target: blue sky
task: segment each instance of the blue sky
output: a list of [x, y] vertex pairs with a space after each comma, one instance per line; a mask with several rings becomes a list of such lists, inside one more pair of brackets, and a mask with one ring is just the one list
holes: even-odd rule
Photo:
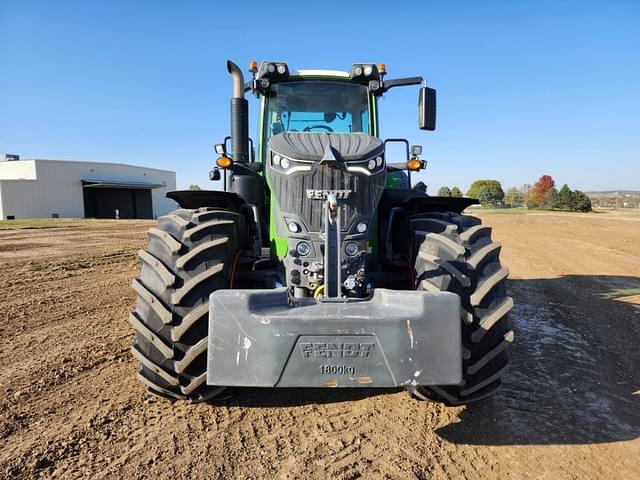
[[497, 178], [506, 187], [534, 182], [543, 173], [581, 190], [640, 189], [640, 4], [637, 0], [508, 2], [376, 2], [323, 1], [319, 2], [119, 2], [0, 0], [0, 152], [17, 153], [26, 158], [108, 161], [139, 164], [178, 171], [178, 188], [194, 183], [210, 188], [207, 174], [216, 158], [211, 146], [228, 134], [231, 83], [224, 65], [227, 57], [246, 67], [249, 60], [277, 59], [287, 61], [292, 69], [306, 68], [349, 69], [353, 62], [387, 63], [388, 78], [423, 74], [438, 92], [438, 129], [435, 133], [418, 131], [416, 119], [417, 88], [393, 89], [381, 103], [383, 137], [404, 136], [423, 146], [429, 167], [422, 175], [434, 193], [440, 185], [467, 187], [476, 178]]

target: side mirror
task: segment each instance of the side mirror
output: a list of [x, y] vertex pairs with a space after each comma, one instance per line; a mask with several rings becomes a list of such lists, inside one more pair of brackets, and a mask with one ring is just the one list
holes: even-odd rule
[[436, 127], [436, 90], [428, 87], [422, 87], [419, 92], [418, 114], [419, 122], [419, 129], [433, 131]]

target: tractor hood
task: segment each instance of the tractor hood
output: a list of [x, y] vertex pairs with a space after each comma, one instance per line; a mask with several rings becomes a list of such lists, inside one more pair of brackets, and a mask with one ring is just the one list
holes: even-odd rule
[[329, 159], [348, 162], [372, 158], [384, 154], [384, 146], [382, 141], [375, 137], [361, 133], [348, 134], [344, 133], [286, 132], [272, 136], [269, 146], [272, 151], [286, 157], [304, 161], [323, 161], [329, 150], [335, 158]]
[[376, 238], [369, 230], [386, 180], [386, 166], [384, 160], [384, 144], [377, 138], [364, 134], [300, 132], [287, 132], [274, 135], [270, 141], [265, 171], [278, 208], [274, 213], [274, 220], [278, 235], [288, 240], [284, 260], [288, 284], [314, 292], [326, 287], [327, 296], [334, 297], [341, 294], [342, 285], [351, 294], [366, 287], [365, 263], [370, 239]]

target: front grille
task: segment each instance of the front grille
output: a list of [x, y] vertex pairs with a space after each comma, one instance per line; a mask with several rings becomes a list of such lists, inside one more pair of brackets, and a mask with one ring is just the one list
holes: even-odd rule
[[322, 216], [324, 201], [307, 197], [307, 190], [351, 190], [350, 198], [338, 201], [341, 207], [342, 229], [344, 230], [357, 218], [372, 215], [384, 187], [386, 175], [382, 173], [370, 176], [363, 174], [348, 172], [322, 164], [318, 163], [314, 172], [298, 172], [287, 176], [270, 168], [269, 174], [272, 191], [277, 199], [283, 214], [292, 214], [301, 218], [306, 224], [310, 231], [321, 231], [323, 227]]

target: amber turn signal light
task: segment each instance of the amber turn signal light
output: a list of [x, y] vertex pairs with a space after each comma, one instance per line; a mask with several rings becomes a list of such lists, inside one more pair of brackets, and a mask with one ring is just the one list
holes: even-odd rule
[[417, 159], [412, 159], [407, 162], [407, 166], [408, 170], [413, 171], [417, 171], [421, 169], [422, 169], [422, 161], [421, 161]]
[[217, 166], [223, 169], [227, 169], [231, 167], [233, 165], [233, 161], [231, 158], [224, 156], [220, 156], [216, 161]]

